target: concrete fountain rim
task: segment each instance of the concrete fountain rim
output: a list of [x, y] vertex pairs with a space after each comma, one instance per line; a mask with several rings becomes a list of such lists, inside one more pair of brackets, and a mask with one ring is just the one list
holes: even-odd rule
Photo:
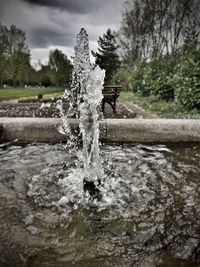
[[[100, 141], [120, 143], [155, 143], [178, 142], [200, 142], [200, 120], [188, 119], [106, 119], [101, 121], [100, 122]], [[68, 137], [59, 133], [58, 127], [62, 121], [58, 118], [19, 118], [21, 117], [14, 118], [2, 117], [0, 120], [0, 141], [11, 141], [16, 140], [20, 142], [52, 142], [54, 143], [67, 141]], [[72, 129], [78, 129], [78, 121], [75, 119], [67, 119]]]

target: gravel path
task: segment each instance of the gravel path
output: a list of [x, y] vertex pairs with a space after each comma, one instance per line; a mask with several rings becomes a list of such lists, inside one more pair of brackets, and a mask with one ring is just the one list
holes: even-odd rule
[[[55, 103], [39, 103], [41, 102], [33, 103], [18, 103], [15, 101], [1, 101], [0, 104], [0, 117], [60, 117], [60, 115]], [[129, 102], [125, 102], [119, 101], [117, 104], [117, 114], [114, 114], [110, 106], [106, 104], [104, 117], [107, 118], [154, 118], [155, 116], [148, 112], [147, 112], [136, 105]]]

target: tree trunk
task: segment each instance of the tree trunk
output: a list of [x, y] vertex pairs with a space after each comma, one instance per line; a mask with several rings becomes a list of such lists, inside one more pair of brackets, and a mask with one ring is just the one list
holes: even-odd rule
[[0, 88], [3, 88], [3, 83], [2, 74], [0, 72]]
[[20, 87], [24, 87], [25, 85], [24, 80], [20, 79], [20, 83], [19, 81], [20, 85]]
[[16, 88], [16, 77], [14, 75], [13, 80], [13, 87]]

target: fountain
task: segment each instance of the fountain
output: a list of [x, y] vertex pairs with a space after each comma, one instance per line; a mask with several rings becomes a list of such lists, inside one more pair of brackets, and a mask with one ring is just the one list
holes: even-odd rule
[[101, 181], [103, 177], [103, 170], [99, 153], [99, 134], [98, 109], [101, 103], [103, 97], [102, 94], [102, 90], [104, 81], [105, 71], [100, 69], [99, 66], [92, 66], [90, 62], [89, 47], [89, 40], [86, 31], [82, 28], [80, 32], [77, 37], [77, 44], [75, 47], [74, 72], [73, 79], [73, 90], [77, 95], [76, 102], [77, 109], [79, 116], [79, 124], [80, 132], [82, 139], [82, 158], [84, 177], [84, 189], [89, 191], [90, 194], [96, 194], [98, 190], [97, 186], [100, 185]]
[[[104, 266], [129, 267], [134, 266], [165, 267], [170, 266], [195, 267], [200, 264], [200, 193], [199, 189], [200, 185], [199, 175], [200, 171], [200, 144], [166, 144], [146, 145], [142, 144], [126, 145], [103, 145], [99, 150], [98, 139], [98, 107], [102, 98], [101, 89], [103, 85], [104, 72], [90, 64], [89, 58], [88, 37], [83, 28], [77, 38], [76, 55], [74, 66], [73, 95], [77, 102], [72, 102], [67, 113], [73, 112], [75, 105], [82, 145], [74, 146], [75, 137], [63, 112], [61, 130], [71, 137], [66, 145], [60, 144], [30, 144], [25, 146], [15, 143], [10, 145], [0, 144], [0, 163], [1, 167], [0, 188], [0, 266], [31, 267], [60, 267], [69, 266], [82, 267]], [[62, 113], [62, 100], [59, 104]]]
[[104, 176], [99, 150], [99, 114], [98, 110], [103, 98], [102, 92], [104, 81], [105, 71], [101, 70], [99, 66], [93, 66], [90, 61], [89, 48], [89, 42], [88, 35], [85, 29], [83, 27], [77, 37], [77, 43], [75, 47], [75, 53], [73, 73], [72, 78], [71, 93], [66, 92], [63, 96], [64, 101], [70, 101], [67, 114], [64, 109], [62, 100], [58, 100], [58, 108], [60, 111], [62, 124], [59, 128], [60, 132], [65, 135], [67, 134], [69, 138], [68, 142], [69, 146], [74, 148], [73, 153], [77, 150], [76, 144], [81, 142], [77, 142], [77, 136], [74, 136], [68, 122], [68, 116], [73, 115], [79, 120], [79, 137], [81, 138], [82, 152], [77, 154], [78, 157], [83, 167], [81, 172], [83, 173], [83, 189], [91, 195], [89, 196], [100, 198], [100, 194], [99, 187], [102, 183]]

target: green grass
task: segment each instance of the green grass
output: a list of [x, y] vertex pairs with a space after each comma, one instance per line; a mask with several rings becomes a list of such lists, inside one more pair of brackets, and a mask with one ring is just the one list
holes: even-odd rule
[[169, 101], [169, 102], [158, 100], [158, 98], [154, 96], [147, 97], [143, 97], [135, 94], [132, 92], [121, 92], [120, 97], [121, 101], [128, 101], [138, 105], [146, 110], [151, 111], [151, 112], [156, 114], [160, 117], [165, 118], [185, 118], [196, 119], [200, 119], [200, 111], [196, 110], [187, 111], [187, 110], [182, 107], [177, 105], [178, 104], [173, 101]]
[[0, 102], [1, 100], [18, 99], [24, 97], [28, 97], [37, 96], [40, 94], [49, 94], [56, 93], [64, 91], [64, 89], [63, 88], [49, 87], [51, 88], [39, 87], [32, 87], [28, 88], [6, 88], [0, 89]]

